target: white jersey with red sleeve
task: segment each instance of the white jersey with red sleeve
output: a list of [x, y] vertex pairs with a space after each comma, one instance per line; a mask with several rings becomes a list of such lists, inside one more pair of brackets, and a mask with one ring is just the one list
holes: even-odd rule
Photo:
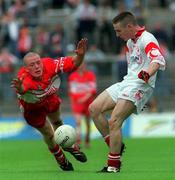
[[[139, 79], [138, 77], [138, 73], [142, 70], [147, 70], [150, 64], [154, 62], [160, 64], [160, 70], [164, 70], [165, 68], [165, 60], [161, 52], [158, 42], [154, 36], [143, 28], [137, 33], [137, 36], [135, 40], [129, 39], [127, 42], [126, 52], [126, 56], [128, 64], [128, 70], [127, 74], [124, 78], [124, 81], [127, 83], [137, 83], [139, 84], [144, 83], [143, 80]], [[155, 86], [156, 77], [157, 73], [154, 74], [154, 75], [150, 77], [149, 82], [148, 82], [150, 86], [154, 88]]]

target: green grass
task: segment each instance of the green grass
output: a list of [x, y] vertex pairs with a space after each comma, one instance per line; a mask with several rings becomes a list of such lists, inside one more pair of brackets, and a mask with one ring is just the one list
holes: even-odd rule
[[83, 164], [74, 160], [72, 156], [66, 153], [67, 156], [74, 166], [75, 172], [64, 172], [59, 169], [54, 159], [47, 149], [46, 145], [41, 140], [33, 141], [0, 141], [0, 180], [55, 180], [59, 179], [66, 180], [103, 180], [107, 179], [114, 180], [112, 179], [119, 180], [171, 180], [175, 179], [175, 140], [172, 138], [158, 138], [156, 139], [125, 139], [125, 141], [127, 148], [122, 158], [123, 165], [120, 173], [106, 174], [100, 174], [95, 172], [100, 169], [105, 165], [107, 156], [108, 150], [102, 139], [93, 140], [90, 149], [83, 149], [86, 153], [88, 157], [88, 162]]

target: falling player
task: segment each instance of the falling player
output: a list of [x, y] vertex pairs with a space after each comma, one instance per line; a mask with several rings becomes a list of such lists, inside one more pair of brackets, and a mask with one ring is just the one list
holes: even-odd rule
[[[23, 114], [25, 119], [27, 123], [38, 130], [43, 136], [44, 140], [48, 147], [50, 151], [54, 156], [61, 169], [67, 171], [73, 170], [73, 166], [67, 159], [64, 154], [62, 150], [56, 143], [53, 138], [54, 134], [54, 130], [62, 124], [62, 120], [60, 118], [60, 105], [61, 101], [57, 93], [60, 84], [59, 75], [61, 73], [70, 72], [74, 70], [82, 63], [87, 47], [87, 39], [83, 39], [78, 42], [77, 47], [75, 51], [76, 55], [72, 57], [63, 57], [55, 59], [47, 58], [42, 58], [36, 53], [30, 52], [24, 56], [24, 67], [21, 68], [18, 73], [18, 77], [12, 80], [12, 87], [16, 89], [20, 105], [23, 110]], [[79, 147], [75, 146], [64, 150], [68, 151], [78, 160], [82, 162], [86, 162], [86, 155], [80, 151]], [[50, 120], [48, 122], [47, 118]]]

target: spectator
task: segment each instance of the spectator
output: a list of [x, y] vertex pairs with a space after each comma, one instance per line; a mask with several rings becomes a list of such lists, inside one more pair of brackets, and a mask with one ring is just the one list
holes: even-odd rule
[[108, 53], [114, 51], [115, 41], [115, 36], [112, 25], [111, 24], [111, 20], [113, 16], [112, 6], [111, 8], [110, 3], [108, 0], [103, 0], [101, 3], [101, 4], [98, 9], [98, 28], [99, 34], [98, 32], [99, 42], [99, 48], [103, 51]]
[[55, 28], [50, 34], [49, 40], [50, 38], [49, 47], [50, 47], [49, 50], [49, 56], [53, 58], [57, 57], [58, 56], [64, 56], [65, 52], [65, 35], [64, 30], [62, 24], [57, 24]]
[[2, 28], [1, 33], [2, 31], [2, 36], [3, 46], [5, 46], [9, 48], [10, 52], [16, 56], [18, 56], [18, 51], [17, 46], [19, 31], [19, 24], [15, 17], [12, 13], [9, 12], [5, 14], [2, 19]]
[[8, 101], [12, 99], [10, 98], [13, 98], [14, 94], [10, 87], [10, 82], [12, 78], [13, 74], [12, 74], [14, 70], [14, 66], [17, 62], [17, 57], [10, 53], [8, 49], [7, 48], [3, 48], [0, 53], [0, 78], [1, 90], [0, 95], [1, 93], [1, 98]]
[[29, 33], [29, 28], [26, 26], [22, 26], [24, 27], [21, 27], [19, 34], [18, 46], [19, 56], [21, 59], [23, 58], [25, 54], [29, 52], [32, 46], [32, 39]]
[[26, 4], [25, 0], [14, 0], [16, 1], [12, 1], [12, 4], [8, 10], [8, 12], [14, 16], [16, 18], [24, 18], [26, 15], [26, 11], [25, 13], [26, 8]]
[[94, 65], [95, 62], [100, 62], [105, 62], [105, 53], [99, 49], [97, 47], [95, 44], [91, 44], [89, 48], [86, 55], [86, 61], [89, 62], [89, 69], [93, 70], [97, 75], [99, 73], [98, 69], [99, 67], [99, 70], [100, 69], [102, 72], [103, 68], [107, 68], [103, 66], [105, 65], [103, 64], [98, 63], [98, 67], [97, 69], [97, 66]]
[[152, 32], [152, 33], [158, 40], [159, 41], [163, 42], [168, 44], [168, 34], [166, 30], [165, 30], [160, 22], [157, 22], [154, 26], [154, 28]]
[[36, 37], [35, 42], [36, 40], [36, 47], [35, 45], [36, 50], [39, 54], [43, 54], [43, 56], [48, 56], [49, 54], [49, 33], [46, 27], [47, 26], [42, 25], [40, 27], [39, 25], [36, 31]]
[[92, 4], [91, 5], [90, 0], [83, 0], [82, 4], [79, 4], [76, 10], [76, 14], [75, 14], [77, 21], [77, 30], [76, 28], [77, 35], [77, 39], [79, 40], [83, 37], [87, 37], [89, 41], [89, 44], [93, 44], [94, 42], [94, 35], [96, 28], [96, 15], [97, 11], [96, 7]]

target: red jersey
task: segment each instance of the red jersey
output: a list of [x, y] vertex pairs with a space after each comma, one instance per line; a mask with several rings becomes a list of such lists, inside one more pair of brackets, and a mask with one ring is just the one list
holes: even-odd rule
[[83, 74], [81, 74], [77, 71], [73, 72], [69, 77], [68, 79], [69, 85], [69, 93], [72, 100], [75, 101], [84, 96], [88, 93], [90, 92], [93, 95], [90, 98], [94, 97], [96, 93], [96, 78], [95, 74], [91, 71], [86, 70]]
[[55, 94], [59, 87], [59, 78], [57, 75], [64, 72], [70, 72], [76, 69], [73, 62], [73, 58], [71, 57], [63, 57], [56, 59], [46, 58], [42, 58], [43, 66], [43, 73], [42, 80], [39, 80], [41, 81], [35, 79], [26, 71], [25, 67], [22, 67], [19, 72], [18, 75], [19, 78], [23, 78], [23, 80], [22, 85], [24, 90], [24, 94], [23, 95], [19, 95], [19, 100], [20, 98], [22, 102], [26, 103], [30, 103], [37, 104], [37, 103], [41, 104], [42, 101], [46, 101], [49, 95], [51, 95]]

